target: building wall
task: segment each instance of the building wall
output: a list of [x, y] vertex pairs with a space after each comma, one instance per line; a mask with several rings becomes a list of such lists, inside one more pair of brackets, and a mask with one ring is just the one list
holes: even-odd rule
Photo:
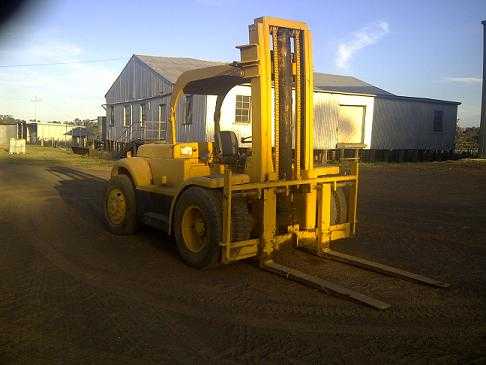
[[[70, 141], [73, 136], [66, 134], [78, 126], [62, 124], [37, 123], [36, 140], [46, 140], [52, 141], [50, 140], [61, 141]], [[30, 140], [31, 143], [36, 141]], [[28, 139], [32, 139], [30, 135]]]
[[314, 148], [319, 149], [335, 149], [338, 142], [339, 116], [339, 108], [341, 105], [352, 106], [364, 106], [363, 142], [369, 147], [371, 142], [371, 136], [373, 123], [374, 103], [374, 97], [370, 96], [351, 95], [330, 93], [316, 92], [314, 95]]
[[[454, 148], [454, 142], [456, 130], [457, 112], [457, 106], [452, 104], [435, 103], [416, 101], [411, 101], [400, 99], [388, 99], [376, 97], [375, 102], [373, 128], [371, 142], [371, 149], [418, 149], [441, 150], [450, 150]], [[443, 132], [433, 132], [434, 111], [443, 110]]]

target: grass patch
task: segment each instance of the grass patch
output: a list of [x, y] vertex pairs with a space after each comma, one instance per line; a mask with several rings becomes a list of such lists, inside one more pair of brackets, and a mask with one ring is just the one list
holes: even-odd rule
[[58, 148], [34, 146], [28, 145], [26, 147], [26, 154], [15, 155], [9, 155], [5, 149], [0, 149], [0, 162], [7, 163], [45, 165], [68, 165], [94, 169], [107, 169], [111, 167], [114, 161], [102, 159], [94, 157], [77, 155], [70, 150]]

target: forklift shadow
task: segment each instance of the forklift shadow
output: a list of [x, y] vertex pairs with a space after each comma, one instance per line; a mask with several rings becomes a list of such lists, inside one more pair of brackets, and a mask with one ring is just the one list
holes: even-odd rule
[[[64, 166], [53, 166], [45, 169], [57, 178], [57, 183], [55, 187], [59, 195], [66, 205], [77, 212], [81, 219], [97, 230], [107, 230], [104, 221], [104, 210], [103, 205], [106, 183], [106, 179], [79, 170]], [[162, 232], [146, 226], [142, 226], [136, 236], [158, 250], [161, 250], [172, 255], [177, 255], [173, 241], [168, 235]]]
[[45, 170], [57, 178], [55, 188], [61, 198], [67, 206], [77, 211], [83, 220], [87, 221], [97, 226], [102, 226], [103, 220], [103, 208], [101, 204], [106, 180], [97, 176], [78, 170], [69, 167], [61, 166], [51, 166]]

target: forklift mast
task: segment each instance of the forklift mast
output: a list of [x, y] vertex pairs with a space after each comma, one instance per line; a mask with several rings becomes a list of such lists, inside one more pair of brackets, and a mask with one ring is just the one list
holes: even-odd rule
[[[255, 170], [250, 173], [255, 181], [262, 182], [267, 181], [297, 179], [306, 174], [313, 168], [313, 69], [310, 31], [305, 23], [270, 17], [257, 18], [249, 28], [249, 38], [250, 44], [238, 47], [241, 52], [241, 62], [247, 75], [254, 73], [259, 76], [251, 78], [252, 102], [252, 153], [257, 156]], [[274, 145], [274, 153], [271, 152]]]

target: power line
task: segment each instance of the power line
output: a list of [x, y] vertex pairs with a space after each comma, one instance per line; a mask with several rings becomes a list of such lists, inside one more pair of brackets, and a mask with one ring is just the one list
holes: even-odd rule
[[94, 60], [87, 60], [81, 61], [63, 62], [47, 63], [27, 64], [22, 64], [4, 65], [0, 65], [0, 68], [5, 68], [26, 67], [48, 66], [63, 65], [74, 64], [95, 63], [108, 62], [120, 60], [124, 59], [124, 57], [121, 57], [117, 58], [106, 59]]

